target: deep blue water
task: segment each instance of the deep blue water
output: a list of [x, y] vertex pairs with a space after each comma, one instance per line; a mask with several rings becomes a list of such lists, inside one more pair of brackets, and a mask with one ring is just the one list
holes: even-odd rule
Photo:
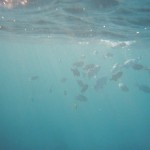
[[22, 5], [19, 1], [14, 1], [12, 6], [5, 5], [1, 0], [0, 3], [0, 150], [150, 150], [150, 63], [150, 4], [149, 0], [136, 0], [132, 1], [126, 0], [52, 0], [51, 1], [33, 0], [28, 1], [26, 5]]

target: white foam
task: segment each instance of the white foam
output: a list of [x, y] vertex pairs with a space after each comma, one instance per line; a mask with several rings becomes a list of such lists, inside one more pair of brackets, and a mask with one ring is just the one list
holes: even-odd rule
[[125, 47], [129, 46], [137, 41], [114, 41], [101, 39], [100, 42], [101, 43], [111, 47], [119, 47], [117, 46], [121, 47]]

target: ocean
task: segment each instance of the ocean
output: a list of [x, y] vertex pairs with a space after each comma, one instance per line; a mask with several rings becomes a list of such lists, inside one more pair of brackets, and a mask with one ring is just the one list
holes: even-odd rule
[[150, 46], [150, 4], [149, 0], [135, 0], [133, 1], [125, 0], [46, 0], [1, 0], [0, 3], [0, 150], [150, 150]]

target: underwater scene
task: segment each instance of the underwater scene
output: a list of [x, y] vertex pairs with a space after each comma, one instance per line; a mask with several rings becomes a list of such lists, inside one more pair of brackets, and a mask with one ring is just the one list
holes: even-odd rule
[[135, 0], [133, 1], [125, 0], [28, 0], [0, 0], [0, 150], [150, 150], [150, 0]]

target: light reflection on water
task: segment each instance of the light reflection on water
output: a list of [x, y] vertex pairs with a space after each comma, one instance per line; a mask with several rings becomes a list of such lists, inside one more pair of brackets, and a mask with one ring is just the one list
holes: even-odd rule
[[[149, 34], [149, 26], [150, 22], [149, 15], [148, 3], [146, 0], [142, 2], [137, 3], [137, 0], [135, 3], [126, 1], [110, 0], [104, 1], [106, 0], [84, 0], [80, 1], [76, 0], [72, 1], [67, 0], [59, 1], [61, 0], [44, 1], [38, 0], [40, 1], [29, 0], [31, 1], [21, 0], [22, 1], [17, 0], [13, 1], [7, 0], [7, 2], [4, 6], [4, 1], [0, 1], [1, 6], [0, 13], [0, 33], [10, 33], [28, 35], [41, 35], [50, 36], [54, 34], [57, 35], [66, 35], [72, 37], [84, 37], [86, 38], [101, 37], [119, 39], [133, 39], [138, 35], [144, 38], [148, 38]], [[141, 11], [142, 8], [146, 11]], [[12, 9], [6, 9], [10, 7]], [[128, 4], [131, 3], [131, 5]]]
[[5, 7], [3, 8], [11, 9], [19, 5], [26, 5], [28, 2], [28, 0], [1, 0], [0, 3], [0, 7]]

